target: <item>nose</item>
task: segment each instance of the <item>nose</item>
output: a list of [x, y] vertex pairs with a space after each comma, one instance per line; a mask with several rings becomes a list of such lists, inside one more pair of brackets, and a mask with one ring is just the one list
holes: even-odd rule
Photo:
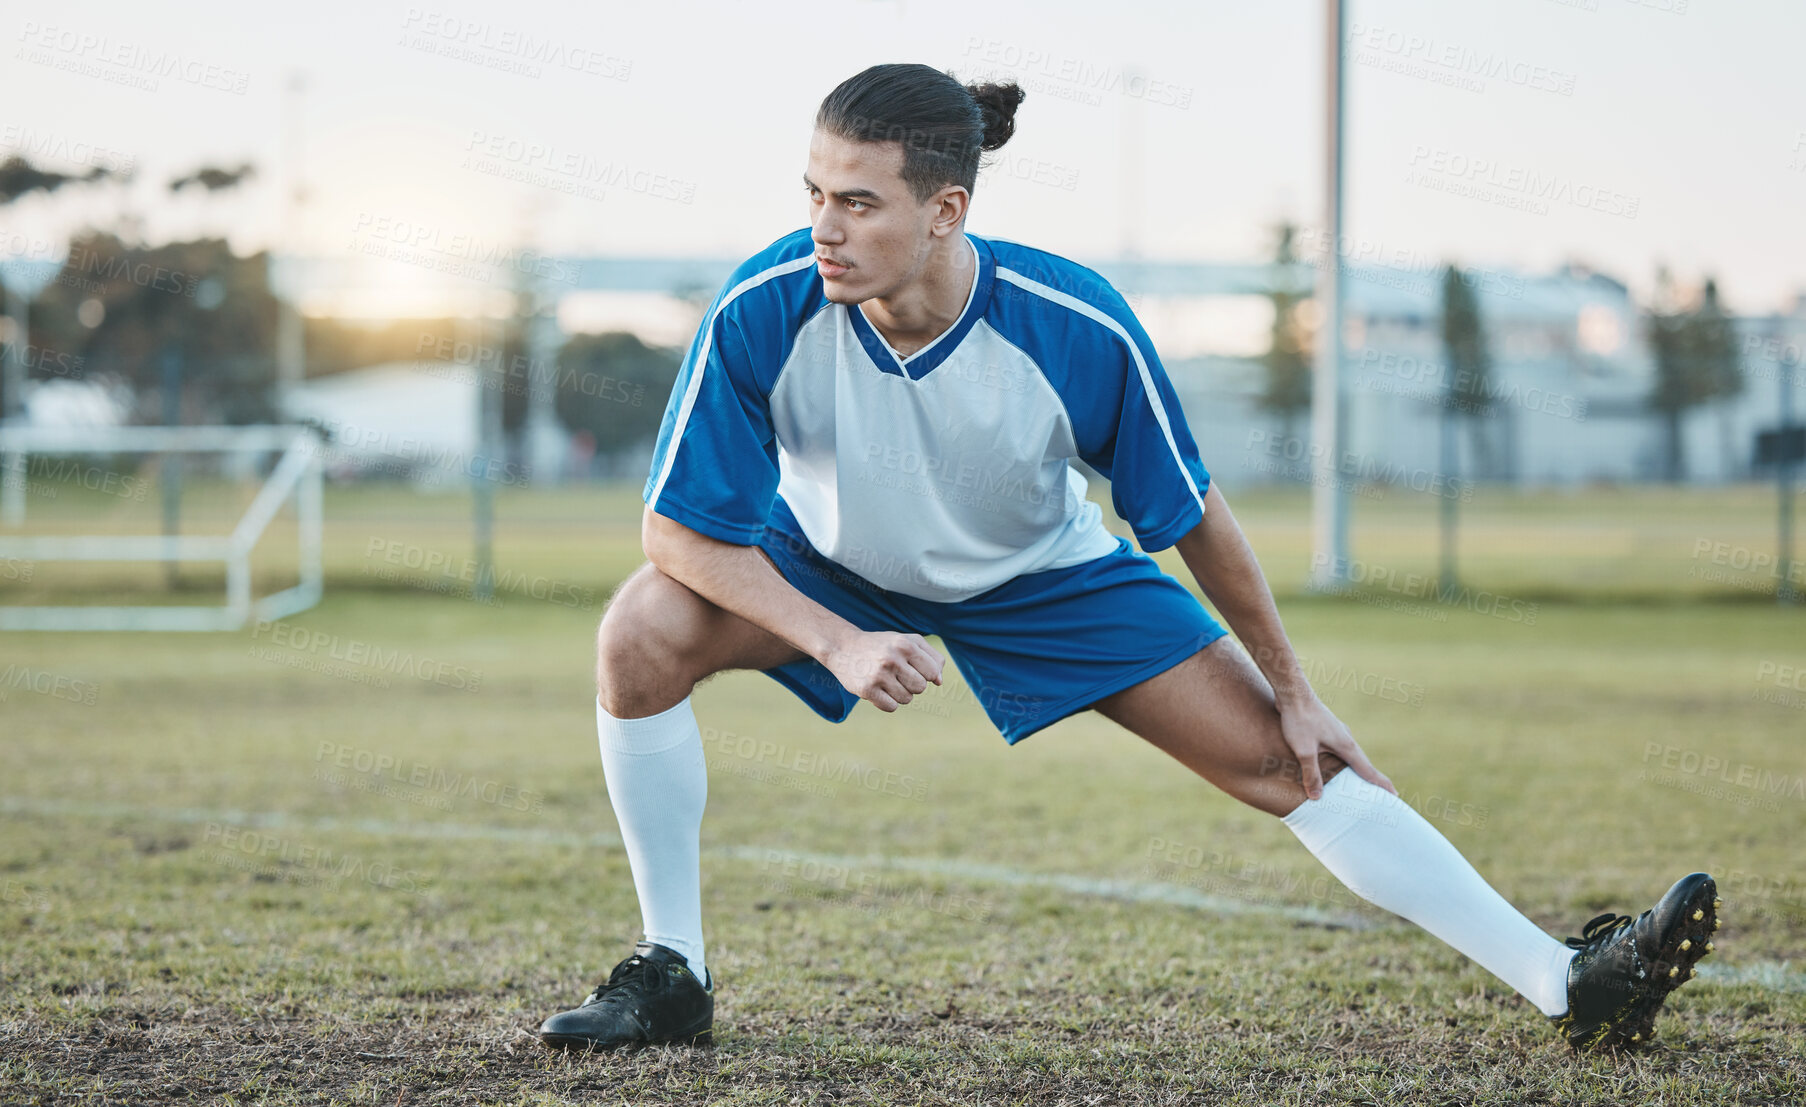
[[812, 214], [812, 240], [818, 245], [834, 245], [845, 241], [844, 231], [839, 221], [833, 213], [831, 204], [817, 205]]

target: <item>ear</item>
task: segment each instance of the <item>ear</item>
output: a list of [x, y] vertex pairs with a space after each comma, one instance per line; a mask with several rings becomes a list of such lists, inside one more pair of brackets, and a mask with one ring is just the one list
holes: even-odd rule
[[947, 185], [928, 199], [927, 203], [932, 209], [930, 232], [934, 237], [947, 237], [958, 231], [966, 215], [970, 199], [970, 192], [961, 185]]

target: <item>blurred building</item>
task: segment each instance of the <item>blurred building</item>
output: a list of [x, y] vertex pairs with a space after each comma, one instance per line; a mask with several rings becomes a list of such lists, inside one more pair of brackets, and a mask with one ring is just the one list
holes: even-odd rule
[[[1460, 474], [1466, 478], [1529, 485], [1660, 480], [1664, 427], [1647, 405], [1655, 374], [1642, 312], [1621, 282], [1572, 265], [1546, 276], [1482, 272], [1472, 281], [1493, 361], [1485, 391], [1495, 405], [1489, 415], [1456, 419]], [[1349, 435], [1342, 470], [1352, 476], [1395, 482], [1439, 468], [1439, 427], [1450, 377], [1442, 346], [1440, 278], [1371, 266], [1350, 266], [1345, 284]], [[1755, 465], [1755, 435], [1778, 426], [1782, 377], [1791, 368], [1794, 419], [1806, 418], [1806, 302], [1803, 295], [1785, 315], [1733, 318], [1745, 384], [1741, 394], [1691, 409], [1682, 420], [1688, 480], [1712, 483], [1762, 477]], [[1309, 412], [1287, 421], [1258, 407], [1263, 368], [1253, 359], [1206, 357], [1167, 364], [1207, 463], [1245, 483], [1300, 479], [1309, 469]]]

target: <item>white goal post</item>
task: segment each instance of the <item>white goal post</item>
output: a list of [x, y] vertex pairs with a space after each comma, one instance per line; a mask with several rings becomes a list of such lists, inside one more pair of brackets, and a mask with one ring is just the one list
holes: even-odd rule
[[[28, 458], [36, 454], [227, 452], [280, 452], [280, 457], [230, 535], [14, 536], [0, 531], [0, 557], [28, 561], [223, 561], [226, 565], [226, 594], [224, 606], [72, 606], [0, 605], [0, 630], [213, 631], [242, 629], [250, 620], [270, 621], [317, 605], [322, 595], [323, 475], [316, 432], [300, 426], [250, 425], [238, 426], [66, 428], [0, 427], [0, 529], [24, 524]], [[250, 564], [252, 550], [289, 497], [294, 496], [298, 520], [299, 583], [258, 599], [252, 596]]]

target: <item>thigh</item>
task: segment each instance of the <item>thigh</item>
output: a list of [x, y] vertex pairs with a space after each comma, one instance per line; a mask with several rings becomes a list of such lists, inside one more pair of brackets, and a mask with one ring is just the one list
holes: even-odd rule
[[1043, 728], [1176, 665], [1225, 633], [1190, 592], [1160, 569], [1155, 561], [1120, 540], [1114, 553], [1073, 566], [1026, 574], [969, 600], [943, 605], [922, 605], [987, 715], [1011, 744]]
[[[1246, 654], [1225, 637], [1167, 670], [1098, 702], [1094, 709], [1156, 746], [1236, 799], [1271, 814], [1284, 816], [1306, 799], [1294, 755], [1284, 741], [1271, 687]], [[1325, 752], [1318, 757], [1326, 780], [1344, 765], [1341, 759]]]
[[769, 631], [717, 605], [665, 573], [648, 561], [621, 583], [605, 608], [600, 637], [603, 664], [612, 654], [655, 662], [691, 682], [727, 669], [760, 669], [781, 665], [806, 655]]

